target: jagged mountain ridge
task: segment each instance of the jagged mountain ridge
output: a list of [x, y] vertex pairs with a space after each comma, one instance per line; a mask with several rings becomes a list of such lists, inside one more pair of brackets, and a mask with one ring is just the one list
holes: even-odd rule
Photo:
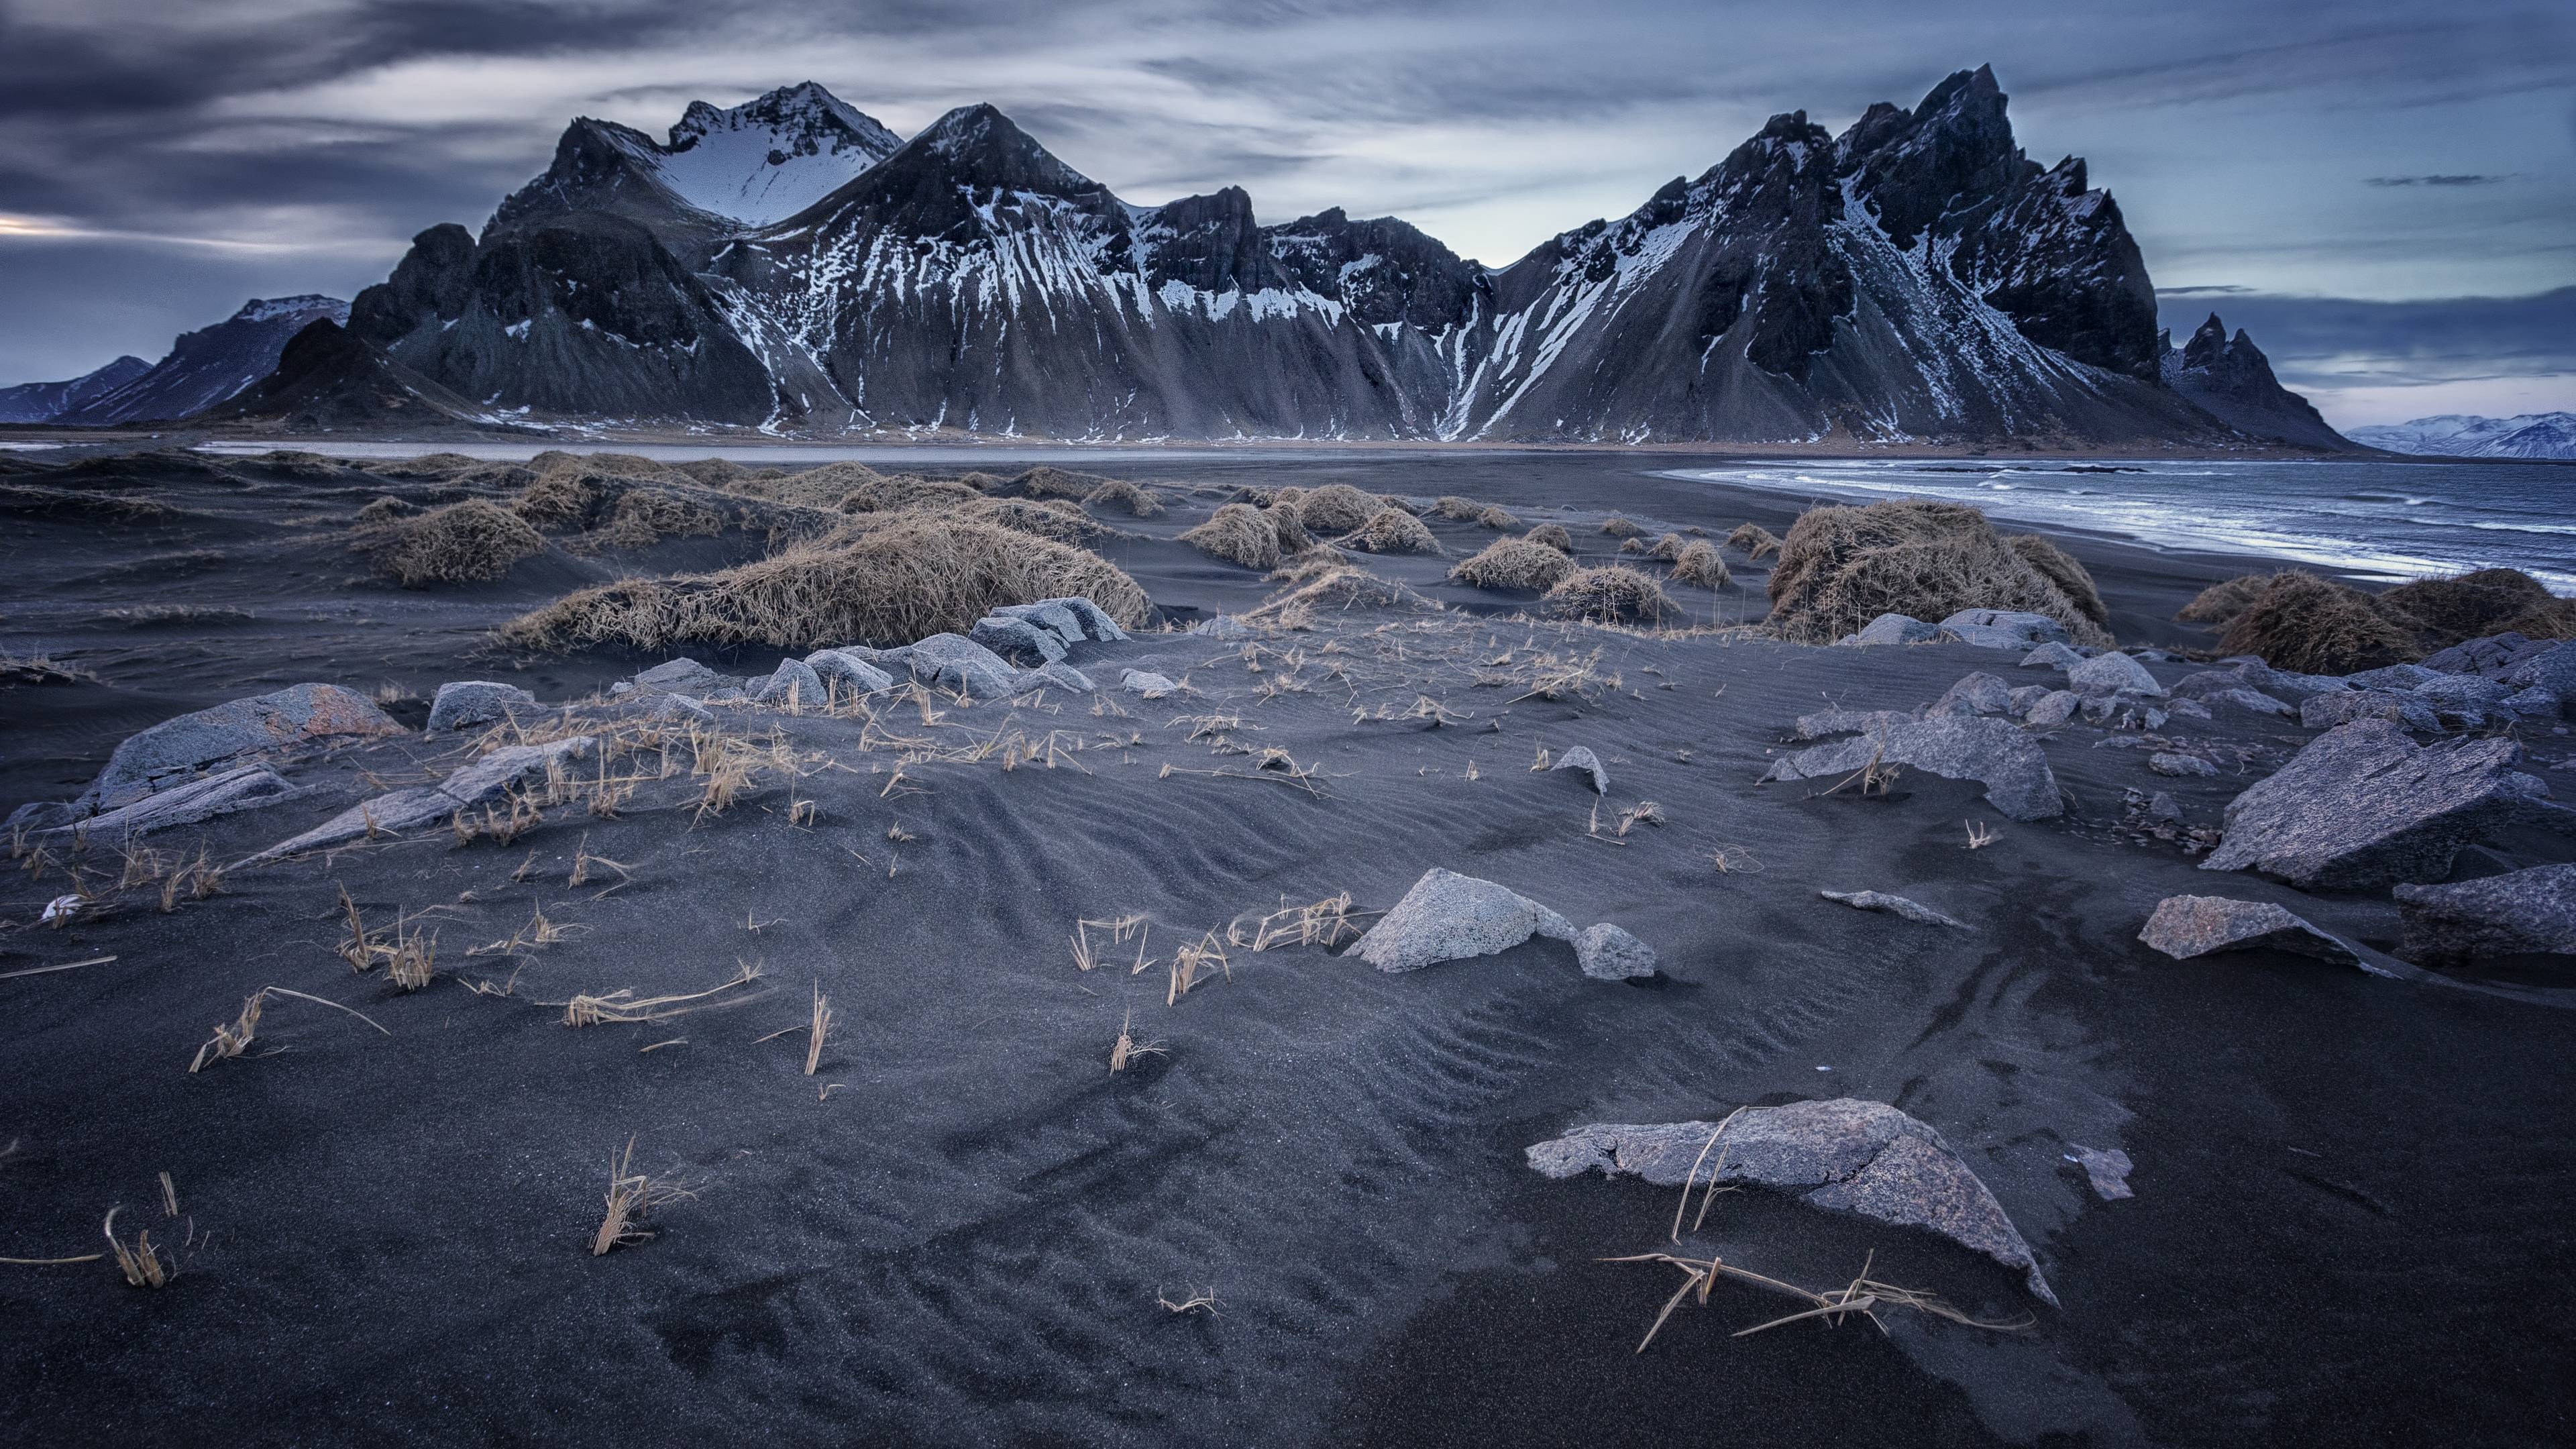
[[61, 381], [27, 383], [0, 389], [0, 423], [46, 423], [148, 373], [152, 365], [139, 357], [124, 355], [81, 377]]
[[2347, 450], [2353, 444], [2335, 431], [2306, 400], [2280, 384], [2266, 357], [2242, 328], [2231, 337], [2218, 314], [2213, 311], [2182, 347], [2173, 347], [2168, 333], [2159, 333], [2159, 357], [2163, 380], [2178, 393], [2248, 436], [2278, 440], [2296, 446]]
[[289, 339], [316, 320], [346, 321], [350, 303], [318, 294], [250, 300], [227, 320], [178, 336], [169, 354], [149, 368], [45, 420], [64, 426], [91, 427], [182, 419], [213, 408], [260, 382], [275, 369]]
[[2470, 415], [2438, 415], [2396, 424], [2356, 427], [2348, 434], [2354, 441], [2397, 453], [2468, 457], [2546, 459], [2576, 459], [2576, 413], [2561, 411], [2499, 418]]
[[479, 239], [452, 225], [425, 231], [392, 277], [358, 297], [349, 330], [420, 376], [484, 407], [547, 416], [684, 420], [813, 433], [945, 430], [1062, 438], [1279, 437], [1627, 440], [1881, 439], [2226, 442], [2237, 435], [2163, 382], [2152, 286], [2116, 205], [2073, 158], [2043, 170], [2013, 144], [2004, 94], [1983, 68], [1949, 77], [1912, 110], [1879, 104], [1839, 137], [1786, 114], [1696, 180], [1676, 179], [1628, 217], [1563, 233], [1506, 268], [1481, 268], [1399, 220], [1353, 220], [1338, 210], [1262, 227], [1241, 188], [1135, 207], [1059, 160], [990, 105], [955, 110], [809, 206], [769, 225], [735, 225], [677, 197], [604, 122], [575, 122], [547, 175], [504, 202]]

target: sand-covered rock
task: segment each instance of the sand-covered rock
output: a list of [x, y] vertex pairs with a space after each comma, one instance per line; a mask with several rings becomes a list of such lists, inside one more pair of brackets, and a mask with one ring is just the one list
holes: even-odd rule
[[1934, 1128], [1888, 1104], [1844, 1098], [1745, 1109], [1724, 1125], [1702, 1121], [1644, 1125], [1586, 1124], [1526, 1150], [1528, 1165], [1549, 1178], [1566, 1179], [1597, 1169], [1608, 1176], [1633, 1175], [1662, 1188], [1707, 1181], [1713, 1164], [1720, 1182], [1750, 1183], [1792, 1192], [1811, 1205], [1899, 1226], [1923, 1227], [2023, 1274], [2029, 1291], [2054, 1306], [2057, 1301], [2029, 1246], [1990, 1192]]
[[1976, 716], [2010, 713], [2012, 689], [2005, 681], [1994, 675], [1980, 671], [1963, 677], [1926, 710], [1927, 717]]
[[1909, 645], [1930, 640], [1939, 632], [1938, 626], [1900, 613], [1883, 613], [1873, 619], [1853, 636], [1850, 642], [1861, 647], [1880, 647]]
[[2125, 693], [2161, 699], [2168, 693], [2139, 662], [2126, 653], [2114, 651], [2083, 660], [2068, 667], [2067, 687], [2079, 693], [2090, 695]]
[[1068, 645], [1058, 630], [1032, 619], [995, 614], [976, 621], [967, 638], [1000, 656], [1051, 664], [1067, 657]]
[[1347, 952], [1387, 972], [1403, 972], [1451, 960], [1500, 952], [1520, 944], [1535, 934], [1572, 942], [1577, 931], [1562, 915], [1496, 883], [1434, 867]]
[[986, 647], [954, 633], [939, 633], [894, 650], [885, 651], [884, 659], [899, 657], [917, 681], [981, 697], [1001, 697], [1012, 693], [1018, 669]]
[[189, 781], [205, 768], [250, 755], [340, 737], [400, 735], [406, 730], [365, 697], [333, 684], [307, 683], [179, 716], [136, 733], [119, 744], [95, 781], [74, 805], [80, 814], [112, 810]]
[[1765, 779], [1793, 781], [1851, 774], [1876, 760], [1924, 770], [1948, 778], [1972, 779], [1986, 785], [1986, 800], [2015, 821], [2055, 818], [2064, 812], [2060, 789], [2037, 742], [2010, 723], [1999, 719], [1954, 717], [1942, 719], [1896, 720], [1849, 739], [1812, 748], [1778, 760]]
[[170, 787], [99, 815], [58, 826], [57, 833], [76, 831], [92, 841], [111, 843], [160, 830], [201, 822], [222, 815], [283, 802], [305, 793], [264, 764], [250, 764]]
[[2522, 749], [2508, 738], [2419, 746], [2392, 720], [2366, 719], [2338, 727], [2310, 743], [2282, 769], [2237, 796], [2226, 808], [2223, 841], [2200, 866], [2206, 870], [2256, 869], [2306, 889], [2368, 890], [2400, 882], [2437, 880], [2447, 874], [2460, 848], [2509, 823], [2538, 819], [2566, 828], [2576, 814], [2550, 804], [2542, 781], [2517, 771]]
[[2084, 663], [2086, 656], [2063, 642], [2050, 642], [2038, 646], [2025, 655], [2020, 662], [2020, 668], [2042, 667], [2070, 670]]
[[1939, 629], [1960, 642], [1983, 647], [2025, 650], [2048, 642], [2069, 643], [2072, 639], [2065, 625], [2045, 614], [1993, 609], [1965, 609], [1941, 619]]
[[577, 735], [553, 742], [497, 748], [453, 772], [441, 784], [393, 791], [351, 807], [320, 826], [272, 846], [236, 864], [236, 868], [324, 848], [368, 836], [372, 832], [400, 832], [444, 821], [459, 809], [495, 800], [511, 787], [546, 774], [556, 762], [587, 758], [595, 743], [588, 735]]
[[2039, 727], [2051, 727], [2067, 723], [2079, 713], [2084, 698], [2071, 690], [2056, 690], [2046, 694], [2029, 707], [2023, 717], [2026, 724]]
[[1822, 898], [1842, 903], [1857, 909], [1893, 914], [1913, 922], [1964, 929], [1971, 929], [1963, 922], [1908, 898], [1873, 890], [1842, 892], [1827, 889], [1818, 891]]
[[1587, 773], [1590, 786], [1597, 794], [1606, 795], [1609, 787], [1609, 774], [1593, 750], [1585, 746], [1574, 746], [1559, 754], [1552, 765], [1553, 770], [1581, 770]]
[[2277, 904], [2208, 896], [2178, 895], [2161, 900], [2137, 938], [2154, 949], [2180, 961], [2221, 952], [2267, 949], [2284, 951], [2348, 965], [2360, 965], [2360, 958], [2348, 944]]
[[702, 697], [734, 681], [697, 661], [682, 657], [673, 659], [637, 674], [632, 681], [637, 689], [649, 692], [657, 691]]
[[2201, 757], [2177, 752], [2161, 751], [2149, 754], [2148, 767], [2151, 772], [2168, 777], [2182, 778], [2214, 776], [2219, 772], [2213, 763]]
[[534, 695], [523, 688], [504, 683], [478, 680], [444, 682], [436, 692], [425, 728], [432, 734], [495, 721], [514, 713], [536, 709], [539, 705]]
[[2083, 1169], [2094, 1192], [2106, 1202], [2135, 1197], [2126, 1180], [2135, 1167], [2126, 1152], [2117, 1149], [2099, 1149], [2070, 1144], [2066, 1157]]
[[1133, 669], [1127, 669], [1121, 675], [1121, 688], [1148, 698], [1157, 698], [1172, 692], [1179, 687], [1172, 679], [1160, 673]]
[[2452, 966], [2513, 955], [2576, 955], [2576, 864], [2554, 864], [2466, 881], [2433, 885], [2399, 885], [2393, 891], [2403, 923], [2399, 954], [2418, 964]]
[[1795, 736], [1802, 740], [1814, 740], [1836, 735], [1874, 730], [1890, 724], [1914, 720], [1916, 716], [1908, 712], [1892, 710], [1857, 711], [1834, 707], [1801, 716], [1795, 724]]
[[2299, 718], [2300, 710], [2290, 704], [2254, 689], [2238, 687], [2214, 690], [2199, 697], [2197, 701], [2186, 699], [2176, 701], [2177, 705], [2197, 702], [2212, 710], [2226, 709], [2266, 718]]
[[2557, 644], [2516, 665], [2507, 676], [2507, 682], [2521, 688], [2538, 687], [2547, 689], [2565, 703], [2576, 702], [2576, 641]]
[[1219, 614], [1192, 625], [1186, 632], [1192, 635], [1227, 642], [1237, 642], [1257, 638], [1256, 631], [1231, 614]]

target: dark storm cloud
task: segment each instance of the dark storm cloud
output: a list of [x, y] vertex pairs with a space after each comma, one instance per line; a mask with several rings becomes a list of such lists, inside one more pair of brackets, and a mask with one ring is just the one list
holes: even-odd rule
[[[2576, 285], [2526, 297], [2475, 297], [2388, 301], [2240, 294], [2224, 298], [2216, 308], [2228, 328], [2247, 330], [2293, 387], [2333, 388], [2369, 384], [2420, 386], [2496, 377], [2576, 373]], [[2163, 309], [2162, 321], [2180, 337], [2199, 325], [2210, 306], [2184, 301]]]

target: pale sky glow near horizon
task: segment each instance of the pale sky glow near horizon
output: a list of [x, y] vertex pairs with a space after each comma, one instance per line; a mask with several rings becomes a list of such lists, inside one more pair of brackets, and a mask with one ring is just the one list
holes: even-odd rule
[[1326, 208], [1402, 216], [1470, 258], [1504, 265], [1555, 233], [1635, 209], [1667, 178], [1705, 171], [1776, 112], [1800, 109], [1837, 131], [1875, 99], [1910, 105], [1950, 70], [1993, 64], [2021, 144], [2042, 165], [2078, 153], [2120, 202], [2179, 333], [2213, 309], [2251, 332], [2287, 380], [2344, 427], [2445, 412], [2576, 410], [2576, 6], [2393, 0], [2102, 7], [2018, 0], [1967, 7], [1850, 0], [1828, 22], [1777, 6], [1613, 0], [1589, 6], [1333, 0], [910, 0], [836, 8], [612, 0], [517, 5], [495, 0], [0, 0], [0, 383], [78, 375], [125, 351], [156, 359], [176, 332], [220, 320], [249, 297], [318, 291], [345, 297], [383, 277], [417, 230], [444, 220], [479, 228], [499, 198], [542, 170], [567, 119], [588, 113], [662, 135], [692, 98], [727, 105], [809, 78], [904, 135], [958, 104], [994, 102], [1068, 163], [1140, 204], [1242, 184], [1266, 223]]

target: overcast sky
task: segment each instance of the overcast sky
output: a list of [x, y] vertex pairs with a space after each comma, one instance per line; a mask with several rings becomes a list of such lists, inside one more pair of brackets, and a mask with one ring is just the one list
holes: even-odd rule
[[1240, 183], [1268, 222], [1327, 207], [1406, 217], [1465, 254], [1500, 265], [1557, 231], [1634, 209], [1666, 178], [1704, 171], [1774, 112], [1799, 108], [1837, 131], [1875, 99], [1910, 104], [1949, 70], [1993, 63], [2022, 145], [2043, 164], [2075, 152], [2121, 201], [2178, 330], [2214, 309], [2249, 326], [2287, 378], [2344, 426], [2442, 412], [2576, 408], [2576, 293], [2576, 237], [2576, 7], [2565, 0], [2180, 0], [2115, 6], [2091, 0], [1844, 0], [1830, 7], [1603, 0], [1468, 4], [1423, 0], [936, 0], [733, 6], [678, 0], [0, 0], [0, 383], [80, 374], [123, 351], [157, 359], [176, 331], [217, 321], [249, 297], [318, 290], [345, 297], [384, 274], [416, 230], [447, 219], [479, 227], [499, 197], [543, 169], [566, 119], [589, 113], [662, 134], [692, 98], [727, 105], [809, 78], [904, 134], [960, 103], [995, 102], [1068, 162], [1137, 203]]

